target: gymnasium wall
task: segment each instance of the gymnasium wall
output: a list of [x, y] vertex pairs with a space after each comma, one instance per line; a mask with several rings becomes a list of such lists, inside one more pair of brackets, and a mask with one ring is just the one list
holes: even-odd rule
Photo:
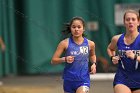
[[96, 52], [98, 61], [101, 63], [100, 65], [102, 70], [99, 69], [99, 72], [109, 72], [109, 70], [103, 71], [108, 67], [104, 68], [102, 64], [107, 63], [111, 64], [110, 59], [107, 54], [106, 49], [113, 35], [123, 32], [123, 27], [117, 27], [114, 23], [114, 5], [118, 3], [124, 3], [128, 4], [133, 3], [140, 3], [140, 0], [105, 0], [107, 1], [101, 0], [47, 0], [0, 0], [0, 31], [1, 35], [5, 42], [6, 46], [6, 51], [0, 54], [0, 76], [10, 75], [33, 74], [56, 73], [61, 73], [64, 67], [64, 64], [56, 65], [51, 65], [50, 62], [52, 56], [58, 44], [63, 38], [61, 32], [63, 28], [63, 24], [69, 22], [73, 16], [80, 16], [84, 18], [87, 23], [91, 21], [99, 23], [98, 24], [99, 29], [95, 31], [91, 31], [88, 29], [86, 29], [87, 38], [94, 41], [96, 45]]

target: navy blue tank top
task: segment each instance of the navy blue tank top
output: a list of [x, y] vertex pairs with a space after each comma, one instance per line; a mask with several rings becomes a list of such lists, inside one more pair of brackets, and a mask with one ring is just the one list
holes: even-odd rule
[[134, 41], [134, 42], [129, 45], [125, 44], [124, 42], [124, 38], [125, 34], [122, 34], [119, 39], [117, 43], [118, 49], [118, 53], [121, 59], [119, 63], [119, 68], [125, 69], [127, 71], [131, 71], [129, 72], [134, 71], [135, 71], [139, 70], [140, 72], [140, 66], [139, 62], [138, 62], [135, 60], [133, 60], [129, 58], [127, 58], [125, 54], [127, 50], [132, 50], [133, 52], [134, 53], [138, 56], [140, 56], [140, 34], [138, 35]]

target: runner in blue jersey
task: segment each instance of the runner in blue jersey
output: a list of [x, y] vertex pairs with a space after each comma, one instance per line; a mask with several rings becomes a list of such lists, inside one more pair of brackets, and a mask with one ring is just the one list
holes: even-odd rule
[[[96, 61], [95, 48], [95, 44], [93, 41], [89, 40], [88, 39], [84, 37], [85, 24], [83, 19], [80, 17], [74, 17], [70, 22], [70, 23], [66, 25], [66, 27], [64, 31], [65, 33], [69, 33], [71, 34], [70, 37], [65, 39], [60, 42], [52, 58], [52, 59], [51, 63], [54, 64], [64, 63], [65, 61], [65, 66], [63, 74], [64, 83], [63, 84], [64, 93], [89, 93], [90, 81], [90, 73], [96, 73]], [[89, 60], [93, 63], [91, 67], [91, 71], [89, 74], [88, 66]], [[63, 57], [60, 56], [64, 53], [65, 53], [65, 56]]]
[[113, 84], [114, 86], [114, 92], [117, 93], [140, 93], [140, 35], [137, 28], [139, 25], [139, 14], [134, 10], [127, 10], [124, 15], [124, 25], [126, 28], [126, 32], [124, 33], [119, 35], [115, 35], [112, 39], [112, 40], [107, 49], [107, 51], [110, 57], [111, 57], [111, 61], [115, 64], [118, 64], [118, 69], [115, 76]]

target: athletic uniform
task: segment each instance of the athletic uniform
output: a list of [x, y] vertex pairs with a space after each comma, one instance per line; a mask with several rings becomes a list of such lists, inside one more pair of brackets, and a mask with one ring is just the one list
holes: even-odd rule
[[66, 49], [65, 56], [74, 56], [74, 62], [70, 63], [66, 63], [65, 66], [63, 74], [64, 83], [63, 86], [64, 84], [63, 88], [64, 86], [64, 91], [70, 93], [75, 93], [78, 87], [83, 86], [87, 86], [88, 89], [90, 85], [90, 78], [88, 69], [89, 55], [89, 48], [88, 41], [85, 37], [83, 43], [80, 45], [76, 44], [72, 38], [71, 36], [69, 39], [68, 48]]
[[118, 49], [118, 53], [120, 57], [119, 63], [118, 65], [118, 69], [115, 76], [113, 84], [114, 84], [114, 86], [117, 84], [123, 84], [130, 88], [131, 90], [140, 89], [140, 63], [138, 61], [130, 59], [131, 58], [127, 58], [125, 54], [127, 50], [131, 50], [138, 56], [140, 56], [140, 34], [136, 37], [135, 41], [129, 45], [126, 45], [124, 42], [124, 38], [125, 34], [122, 34], [118, 40], [117, 45]]

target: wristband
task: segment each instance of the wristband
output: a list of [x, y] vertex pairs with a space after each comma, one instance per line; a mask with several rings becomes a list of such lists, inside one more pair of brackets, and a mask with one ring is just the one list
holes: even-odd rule
[[111, 56], [110, 58], [112, 62], [113, 57], [114, 57], [116, 56]]
[[137, 55], [135, 53], [134, 60], [137, 60]]
[[89, 63], [91, 67], [94, 63], [96, 66], [96, 62], [89, 62]]
[[63, 57], [61, 58], [62, 62], [67, 62], [67, 61], [66, 57]]
[[94, 63], [96, 66], [96, 62], [92, 62], [92, 66]]
[[67, 57], [65, 57], [65, 62], [67, 62]]
[[88, 62], [89, 69], [89, 73], [91, 71], [91, 67], [94, 63], [96, 66], [96, 62]]

